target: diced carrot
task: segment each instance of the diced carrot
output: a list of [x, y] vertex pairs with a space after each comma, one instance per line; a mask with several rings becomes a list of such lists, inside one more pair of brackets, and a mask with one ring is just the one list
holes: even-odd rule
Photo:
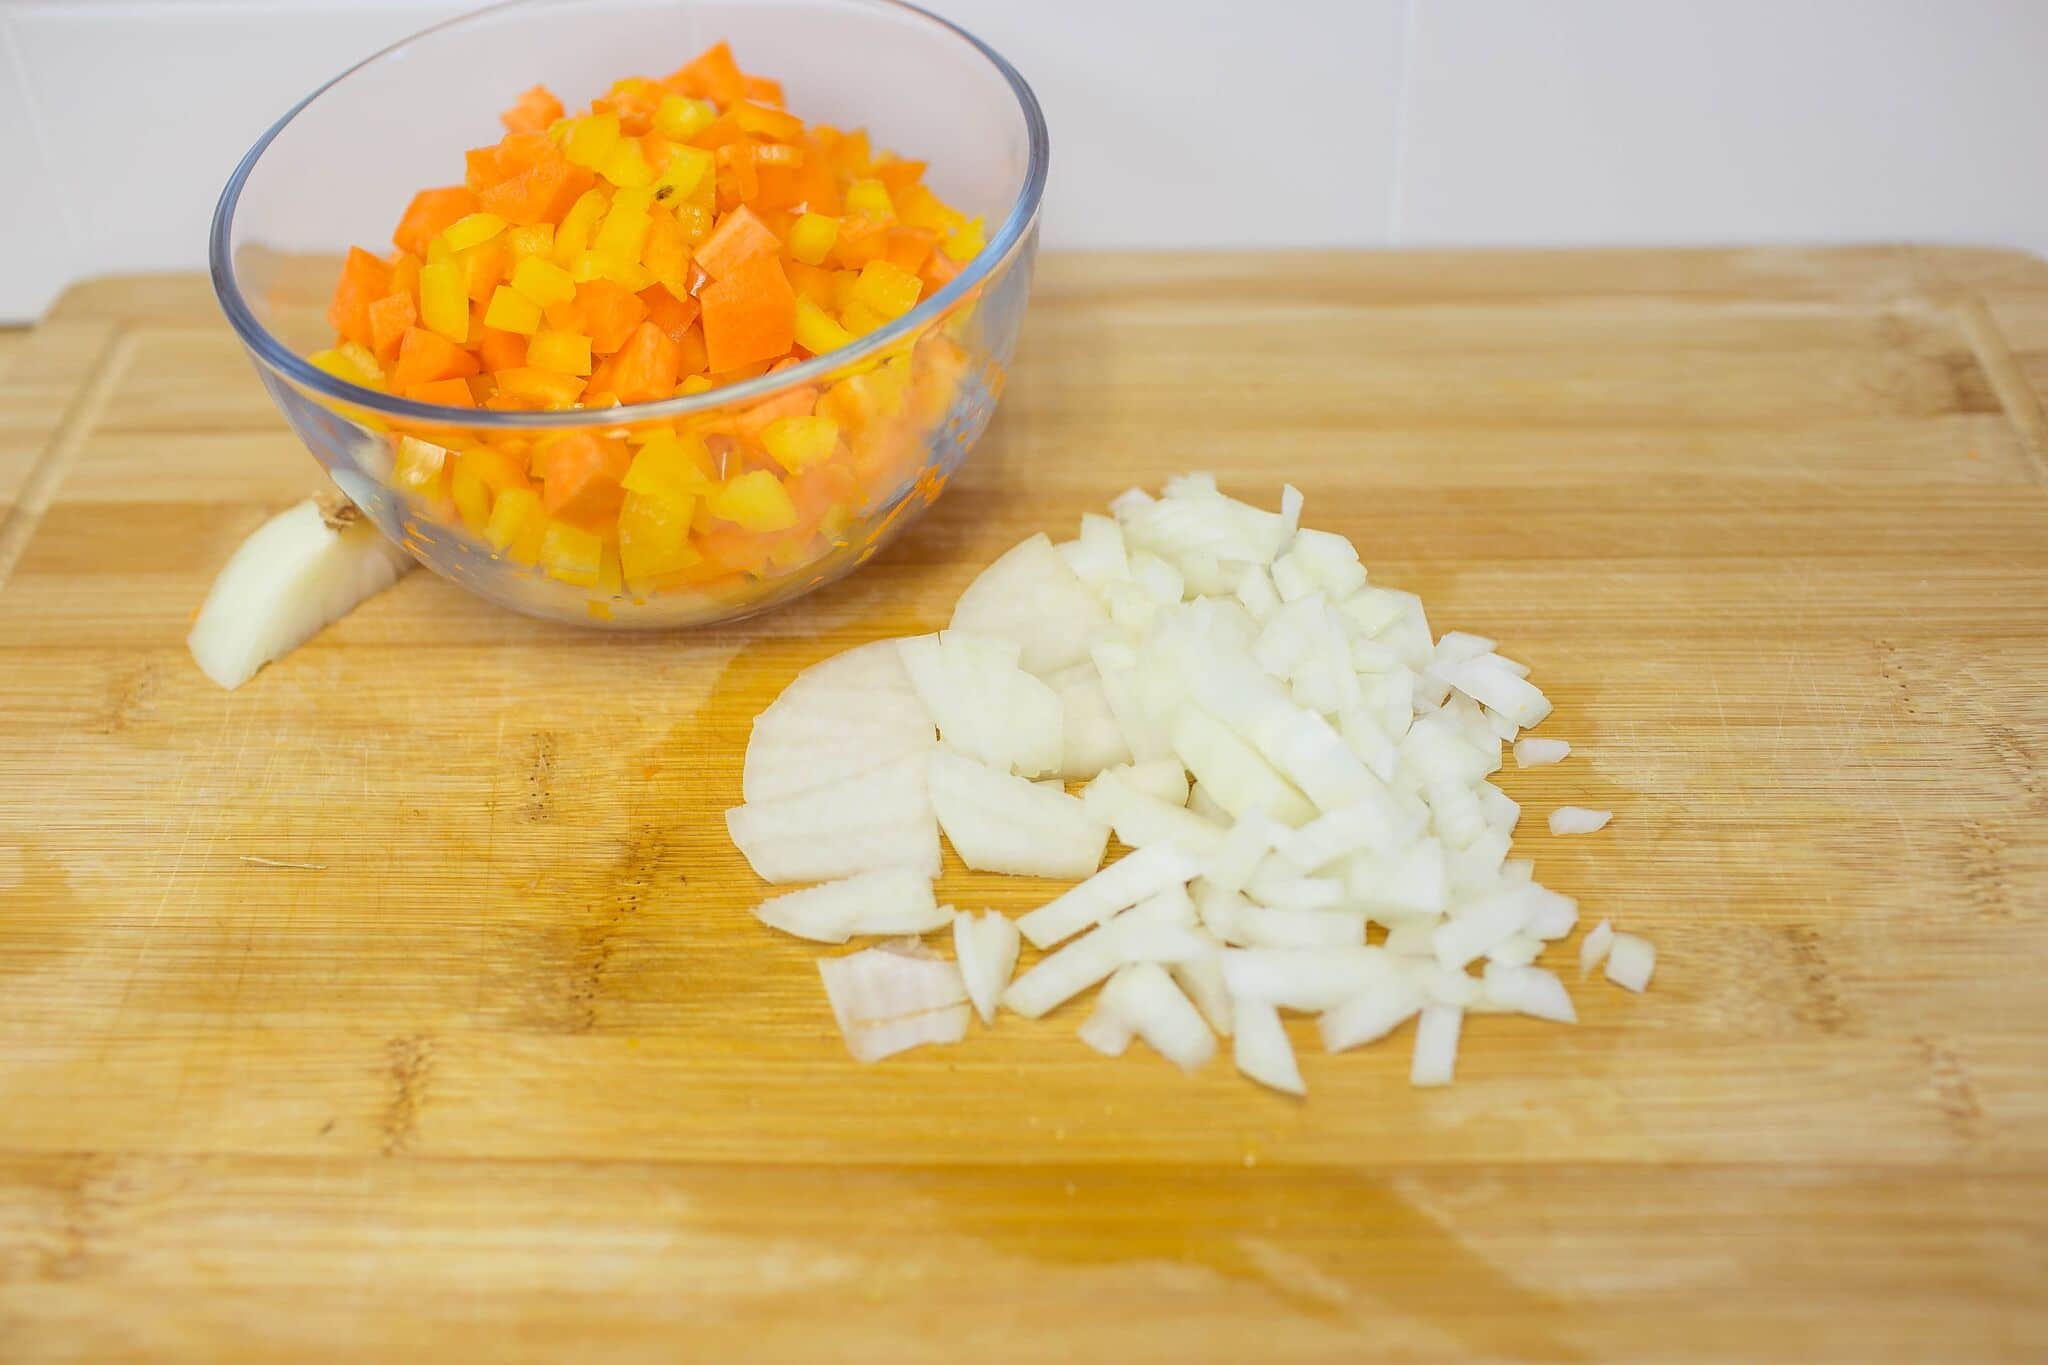
[[788, 352], [794, 341], [794, 293], [776, 255], [764, 254], [750, 257], [729, 268], [723, 277], [706, 286], [699, 294], [710, 370], [716, 373], [755, 362], [770, 361]]
[[592, 171], [572, 164], [550, 142], [548, 151], [481, 193], [479, 201], [482, 208], [516, 224], [558, 221], [581, 194], [596, 182]]
[[763, 534], [748, 532], [727, 523], [719, 523], [716, 529], [700, 533], [694, 541], [708, 563], [728, 573], [747, 573], [763, 565], [778, 536], [772, 533]]
[[686, 294], [680, 300], [664, 286], [657, 284], [640, 291], [638, 297], [647, 306], [647, 319], [661, 328], [673, 340], [680, 342], [698, 316], [699, 305], [696, 299]]
[[578, 285], [575, 304], [579, 310], [583, 331], [590, 337], [593, 353], [609, 354], [622, 348], [635, 330], [647, 316], [647, 306], [631, 291], [611, 280], [597, 278]]
[[423, 327], [413, 326], [403, 334], [392, 376], [392, 387], [402, 392], [413, 386], [445, 379], [459, 379], [480, 372], [478, 359], [464, 348]]
[[395, 360], [405, 332], [417, 322], [417, 309], [413, 298], [409, 293], [393, 292], [371, 303], [367, 311], [372, 339], [371, 349], [387, 367]]
[[712, 100], [722, 108], [746, 96], [746, 78], [739, 68], [727, 43], [720, 41], [672, 74], [664, 83], [684, 95]]
[[872, 177], [881, 181], [893, 199], [921, 180], [927, 163], [916, 160], [891, 159], [876, 163], [872, 169]]
[[481, 325], [473, 335], [479, 336], [478, 353], [485, 371], [494, 372], [521, 367], [525, 364], [528, 338], [520, 334]]
[[729, 198], [745, 206], [760, 196], [760, 180], [755, 143], [740, 141], [717, 148], [717, 183], [721, 202]]
[[328, 309], [328, 320], [339, 334], [361, 346], [374, 348], [374, 338], [369, 313], [370, 306], [391, 290], [391, 267], [375, 256], [359, 248], [351, 247]]
[[401, 250], [423, 258], [433, 238], [455, 221], [478, 209], [478, 196], [466, 186], [449, 186], [424, 190], [414, 196], [393, 235], [392, 241]]
[[522, 93], [516, 103], [499, 117], [508, 131], [519, 132], [543, 133], [557, 120], [564, 116], [564, 108], [560, 100], [543, 85], [535, 85]]
[[888, 230], [885, 258], [909, 273], [916, 274], [921, 271], [926, 261], [936, 250], [939, 238], [937, 231], [923, 228], [896, 226]]
[[740, 206], [720, 220], [709, 237], [694, 252], [695, 263], [714, 279], [720, 278], [748, 259], [766, 253], [779, 253], [781, 241], [750, 208]]
[[400, 390], [402, 396], [415, 401], [451, 406], [466, 407], [476, 406], [476, 400], [468, 383], [462, 378], [451, 378], [412, 385]]
[[620, 484], [631, 464], [631, 453], [624, 441], [577, 430], [545, 445], [544, 462], [536, 463], [543, 482], [543, 502], [552, 516], [600, 533], [616, 520], [623, 493]]
[[680, 344], [653, 322], [643, 322], [633, 333], [629, 341], [617, 354], [611, 388], [620, 400], [627, 403], [653, 401], [672, 396], [679, 378]]

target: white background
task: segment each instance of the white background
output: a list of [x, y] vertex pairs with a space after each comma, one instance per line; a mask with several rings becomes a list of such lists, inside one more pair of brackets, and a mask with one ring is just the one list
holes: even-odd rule
[[[1002, 49], [1035, 85], [1051, 122], [1055, 167], [1043, 223], [1048, 246], [1263, 247], [1930, 240], [2048, 248], [2048, 0], [921, 0]], [[32, 319], [72, 278], [117, 271], [201, 267], [208, 214], [229, 169], [265, 126], [314, 84], [397, 37], [469, 6], [437, 0], [0, 0], [0, 321]]]

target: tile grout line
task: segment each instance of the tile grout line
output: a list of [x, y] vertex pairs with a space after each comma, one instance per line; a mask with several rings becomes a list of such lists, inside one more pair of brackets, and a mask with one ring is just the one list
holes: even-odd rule
[[1394, 150], [1385, 244], [1391, 248], [1400, 246], [1402, 223], [1405, 213], [1405, 186], [1409, 160], [1410, 117], [1421, 0], [1403, 0], [1400, 63], [1397, 82], [1394, 136]]
[[1974, 293], [1959, 298], [1955, 305], [1966, 338], [1980, 365], [1984, 367], [2005, 415], [2014, 427], [2029, 458], [2037, 482], [2048, 487], [2048, 416], [2044, 416], [2040, 399], [2019, 366], [2006, 339], [1984, 301]]
[[137, 337], [125, 323], [114, 330], [95, 358], [93, 378], [79, 387], [48, 440], [10, 510], [0, 525], [0, 591], [5, 589], [16, 566], [65, 477], [89, 429], [130, 364]]

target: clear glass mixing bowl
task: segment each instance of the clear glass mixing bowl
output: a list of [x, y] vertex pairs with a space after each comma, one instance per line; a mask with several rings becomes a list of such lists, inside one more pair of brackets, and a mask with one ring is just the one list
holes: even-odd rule
[[[935, 499], [992, 417], [1026, 306], [1049, 148], [1044, 120], [1029, 86], [998, 53], [949, 23], [895, 0], [515, 0], [426, 30], [365, 61], [311, 94], [258, 140], [230, 178], [213, 219], [209, 262], [220, 305], [286, 419], [340, 487], [390, 536], [436, 572], [495, 602], [534, 615], [623, 627], [681, 626], [743, 616], [801, 595], [862, 564]], [[746, 69], [781, 80], [790, 110], [806, 120], [869, 130], [874, 145], [928, 162], [927, 181], [945, 201], [991, 225], [988, 244], [955, 278], [904, 316], [843, 348], [750, 380], [663, 402], [543, 412], [458, 408], [413, 401], [341, 381], [304, 358], [334, 341], [325, 310], [347, 246], [377, 248], [415, 190], [459, 179], [463, 149], [497, 141], [496, 113], [537, 82], [549, 86], [573, 109], [624, 75], [665, 73], [723, 38]], [[758, 535], [698, 514], [691, 544], [702, 556], [690, 571], [643, 584], [623, 577], [614, 541], [594, 569], [551, 564], [518, 545], [493, 550], [473, 480], [459, 499], [451, 471], [463, 452], [487, 446], [520, 462], [568, 431], [636, 444], [667, 432], [707, 439], [722, 478], [773, 466], [757, 443], [761, 417], [834, 392], [872, 417], [822, 468], [785, 479], [801, 517], [794, 528]]]

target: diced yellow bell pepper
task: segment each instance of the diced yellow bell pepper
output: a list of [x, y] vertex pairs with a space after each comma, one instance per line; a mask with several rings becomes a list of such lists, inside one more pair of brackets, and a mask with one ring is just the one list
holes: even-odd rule
[[662, 203], [672, 203], [688, 199], [709, 181], [715, 162], [713, 154], [705, 149], [687, 145], [674, 148], [665, 167], [661, 168], [652, 182], [654, 197]]
[[632, 263], [639, 261], [649, 226], [648, 206], [652, 193], [644, 189], [621, 189], [613, 198], [610, 210], [593, 236], [590, 249], [594, 254]]
[[815, 266], [820, 265], [835, 245], [839, 228], [839, 218], [812, 213], [804, 213], [791, 225], [787, 238], [787, 245], [791, 255], [804, 264]]
[[438, 496], [442, 477], [449, 453], [444, 447], [407, 435], [400, 438], [393, 465], [393, 482], [400, 489], [418, 496], [433, 498]]
[[609, 207], [610, 198], [603, 190], [594, 188], [583, 193], [565, 214], [555, 233], [551, 255], [556, 264], [565, 266], [588, 249], [591, 235]]
[[761, 444], [786, 471], [797, 473], [830, 457], [837, 445], [839, 433], [837, 423], [828, 417], [812, 415], [780, 418], [768, 424], [762, 431]]
[[897, 318], [915, 307], [923, 286], [919, 277], [886, 259], [878, 258], [868, 262], [861, 270], [852, 291], [854, 301], [864, 304], [886, 318]]
[[503, 331], [532, 336], [538, 328], [541, 318], [541, 305], [507, 284], [495, 287], [483, 319], [486, 326]]
[[[317, 368], [345, 382], [366, 388], [382, 390], [383, 376], [372, 355], [353, 343], [344, 343], [338, 347], [313, 353], [307, 357], [309, 362]], [[362, 357], [368, 357], [370, 362], [367, 366], [362, 363]]]
[[894, 206], [886, 186], [878, 179], [856, 179], [846, 190], [843, 197], [847, 211], [871, 218], [893, 219], [895, 215]]
[[733, 523], [750, 532], [770, 532], [786, 529], [796, 524], [795, 506], [787, 491], [773, 474], [765, 470], [755, 470], [728, 480], [711, 495], [710, 509], [716, 517]]
[[461, 268], [452, 262], [424, 266], [420, 272], [420, 312], [423, 323], [431, 330], [458, 344], [465, 344], [468, 338], [470, 311]]
[[978, 217], [964, 224], [942, 239], [939, 247], [949, 257], [958, 262], [967, 262], [986, 247], [985, 226], [983, 220]]
[[564, 150], [566, 158], [574, 164], [599, 171], [621, 140], [620, 121], [615, 114], [593, 114], [576, 119], [571, 126]]
[[516, 226], [509, 230], [505, 240], [516, 262], [529, 258], [546, 258], [551, 255], [554, 238], [554, 227], [552, 223], [543, 222]]
[[655, 178], [655, 169], [649, 165], [637, 139], [626, 138], [621, 140], [604, 159], [600, 172], [617, 187], [630, 188], [650, 186]]
[[662, 432], [646, 442], [636, 454], [622, 482], [627, 492], [674, 500], [688, 499], [711, 493], [716, 486], [713, 475], [715, 466], [706, 444], [699, 435]]
[[795, 304], [794, 337], [795, 343], [816, 356], [849, 344], [856, 338], [807, 296], [798, 295]]
[[512, 488], [498, 494], [484, 530], [485, 539], [494, 550], [519, 562], [530, 564], [537, 561], [546, 524], [545, 513], [538, 493], [529, 489]]
[[613, 97], [624, 97], [628, 99], [641, 99], [655, 95], [661, 89], [658, 83], [646, 77], [630, 76], [615, 80], [608, 93]]
[[659, 580], [701, 562], [702, 556], [689, 542], [695, 498], [686, 496], [680, 498], [628, 491], [619, 514], [619, 553], [625, 581], [639, 591], [656, 587]]
[[486, 212], [475, 212], [455, 221], [442, 232], [441, 237], [450, 253], [460, 252], [489, 241], [504, 230], [506, 223], [502, 217]]
[[861, 300], [857, 299], [848, 304], [841, 314], [841, 322], [845, 329], [857, 337], [866, 335], [886, 325], [890, 319]]
[[653, 128], [663, 136], [680, 141], [686, 141], [695, 137], [717, 119], [717, 110], [710, 102], [681, 96], [669, 96], [658, 105], [653, 116]]
[[510, 287], [535, 303], [543, 306], [567, 301], [575, 295], [575, 284], [568, 272], [550, 260], [534, 255], [517, 261], [510, 278]]
[[450, 490], [453, 501], [465, 527], [473, 534], [482, 535], [488, 526], [491, 509], [491, 493], [488, 486], [479, 475], [474, 464], [458, 457], [454, 463], [450, 480]]
[[678, 386], [677, 393], [681, 396], [691, 396], [709, 391], [713, 386], [712, 381], [704, 374], [694, 374], [684, 378]]
[[426, 263], [431, 264], [444, 263], [451, 260], [454, 254], [442, 236], [437, 235], [427, 243]]
[[588, 376], [592, 371], [591, 339], [583, 334], [542, 329], [534, 332], [528, 345], [526, 364], [531, 367], [574, 376]]
[[548, 575], [576, 586], [595, 587], [601, 577], [604, 542], [599, 536], [564, 522], [549, 521], [542, 540], [540, 562]]
[[[604, 597], [617, 597], [623, 592], [623, 577], [619, 546], [615, 540], [607, 538], [603, 541], [600, 554], [598, 578], [594, 586], [597, 593]], [[602, 619], [609, 619], [609, 611], [592, 613]]]

